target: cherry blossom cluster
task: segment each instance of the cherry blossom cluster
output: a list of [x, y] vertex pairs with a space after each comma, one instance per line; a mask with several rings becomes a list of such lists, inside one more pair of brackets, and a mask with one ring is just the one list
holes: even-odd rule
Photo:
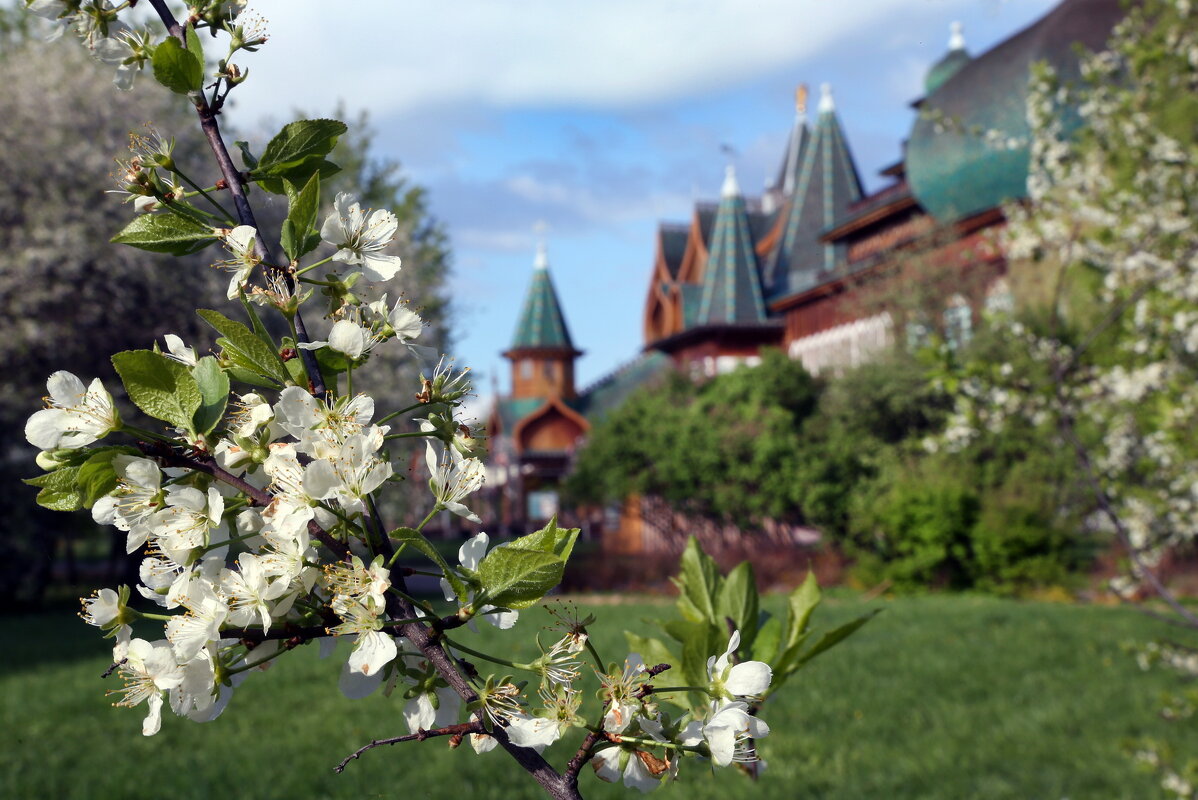
[[[1198, 536], [1198, 486], [1192, 481], [1198, 454], [1191, 435], [1198, 420], [1198, 229], [1194, 224], [1198, 186], [1198, 158], [1190, 121], [1172, 119], [1168, 110], [1176, 94], [1191, 95], [1198, 86], [1198, 35], [1191, 3], [1158, 1], [1131, 12], [1116, 29], [1106, 49], [1083, 60], [1081, 82], [1070, 85], [1046, 68], [1034, 73], [1027, 110], [1033, 132], [1027, 203], [1009, 206], [1005, 247], [1009, 260], [1058, 275], [1048, 323], [1029, 327], [1011, 318], [996, 321], [1006, 336], [1027, 351], [1019, 370], [975, 363], [961, 385], [947, 438], [933, 446], [959, 446], [983, 430], [997, 431], [1010, 419], [1029, 420], [1055, 437], [1064, 428], [1086, 439], [1087, 460], [1118, 520], [1103, 523], [1119, 529], [1137, 556], [1132, 578], [1138, 583], [1168, 549]], [[1071, 131], [1066, 125], [1077, 114], [1082, 118], [1081, 131]], [[1143, 57], [1145, 46], [1164, 55], [1158, 61]]]
[[[54, 36], [72, 29], [99, 60], [117, 66], [116, 84], [125, 89], [142, 70], [194, 107], [223, 176], [210, 187], [200, 185], [175, 161], [175, 141], [152, 127], [131, 137], [131, 154], [117, 174], [117, 190], [134, 213], [113, 241], [172, 256], [217, 249], [212, 265], [230, 275], [224, 300], [244, 314], [242, 323], [213, 308], [197, 312], [220, 336], [209, 352], [176, 336], [111, 358], [124, 395], [61, 370], [49, 376], [45, 406], [31, 415], [24, 432], [44, 473], [30, 480], [42, 505], [59, 511], [89, 510], [94, 522], [117, 529], [139, 567], [136, 585], [100, 589], [82, 601], [81, 618], [111, 638], [116, 706], [144, 708], [143, 735], [161, 730], [163, 707], [199, 723], [219, 718], [248, 676], [262, 674], [283, 654], [314, 641], [326, 658], [341, 640], [349, 643], [337, 684], [348, 698], [399, 694], [409, 734], [397, 738], [467, 737], [478, 754], [503, 747], [554, 797], [578, 797], [578, 771], [589, 761], [599, 778], [647, 791], [676, 776], [684, 756], [760, 769], [755, 743], [770, 732], [756, 713], [780, 682], [830, 645], [801, 650], [819, 593], [812, 578], [795, 593], [782, 634], [761, 638], [756, 587], [748, 564], [730, 574], [726, 592], [713, 562], [692, 542], [684, 559], [703, 559], [702, 581], [686, 591], [707, 611], [700, 641], [676, 658], [657, 640], [644, 640], [664, 660], [651, 667], [635, 652], [620, 665], [602, 660], [586, 629], [595, 618], [559, 614], [559, 637], [547, 646], [524, 625], [539, 654], [524, 663], [476, 650], [450, 635], [481, 620], [506, 632], [558, 585], [580, 531], [548, 522], [542, 529], [494, 546], [485, 532], [468, 537], [451, 566], [423, 531], [442, 512], [462, 523], [480, 523], [475, 496], [484, 484], [486, 439], [460, 409], [471, 390], [469, 372], [418, 344], [425, 322], [408, 301], [387, 299], [403, 262], [394, 252], [402, 224], [392, 211], [366, 208], [352, 193], [337, 193], [321, 217], [321, 180], [338, 168], [326, 159], [347, 127], [335, 119], [290, 122], [258, 152], [241, 142], [242, 167], [235, 166], [218, 127], [221, 105], [247, 74], [229, 59], [264, 45], [260, 23], [238, 16], [243, 2], [203, 0], [177, 21], [163, 0], [147, 0], [164, 29], [130, 26], [125, 13], [134, 3], [103, 0], [26, 0], [29, 11], [52, 22]], [[423, 367], [417, 382], [387, 409], [353, 387], [354, 377], [384, 347]], [[381, 499], [394, 483], [426, 478], [424, 500], [398, 528], [384, 521]], [[246, 188], [286, 197], [287, 217], [277, 233], [258, 226]], [[540, 754], [573, 730], [582, 741], [562, 774], [552, 769]], [[411, 594], [406, 578], [417, 573], [439, 579], [445, 603]], [[323, 298], [324, 338], [310, 336], [303, 317]], [[211, 70], [204, 41], [228, 38], [228, 53]], [[824, 638], [838, 642], [866, 621], [865, 616]], [[587, 708], [587, 680], [598, 686], [599, 707]], [[660, 675], [680, 673], [682, 685], [662, 685]], [[702, 660], [730, 632], [726, 648]]]

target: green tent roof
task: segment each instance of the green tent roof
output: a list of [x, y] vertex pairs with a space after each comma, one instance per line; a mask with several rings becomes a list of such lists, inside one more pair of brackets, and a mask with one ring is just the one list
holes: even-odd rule
[[516, 330], [510, 349], [575, 349], [572, 342], [549, 272], [546, 254], [543, 246], [538, 249], [532, 281], [526, 294]]
[[766, 261], [762, 281], [765, 297], [770, 301], [811, 288], [820, 282], [822, 274], [835, 269], [838, 259], [837, 246], [819, 242], [821, 232], [832, 225], [845, 208], [862, 196], [860, 178], [832, 103], [830, 91], [825, 83], [817, 123], [804, 149], [801, 168], [794, 186], [794, 194], [788, 198], [782, 212], [784, 228], [781, 239]]
[[759, 281], [757, 260], [745, 202], [737, 185], [733, 168], [729, 166], [711, 237], [708, 259], [704, 268], [703, 292], [697, 320], [700, 324], [747, 323], [764, 321], [766, 315]]

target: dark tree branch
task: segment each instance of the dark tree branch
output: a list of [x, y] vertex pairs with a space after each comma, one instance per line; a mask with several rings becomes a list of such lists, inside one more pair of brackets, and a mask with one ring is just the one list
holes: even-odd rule
[[604, 736], [591, 730], [584, 739], [578, 750], [568, 763], [563, 777], [569, 787], [576, 792], [579, 774], [583, 766], [592, 758], [594, 753], [593, 748]]
[[356, 760], [367, 751], [376, 747], [412, 741], [424, 741], [430, 738], [449, 735], [459, 737], [472, 733], [485, 733], [485, 729], [479, 719], [469, 722], [432, 730], [419, 729], [417, 733], [383, 739], [374, 740], [343, 759], [333, 770], [337, 773], [341, 773], [351, 760]]
[[[201, 90], [191, 96], [202, 129], [234, 201], [237, 216], [240, 223], [254, 227], [259, 232], [255, 239], [255, 249], [258, 257], [281, 272], [285, 279], [289, 292], [293, 292], [295, 288], [294, 278], [289, 268], [281, 267], [259, 228], [245, 192], [243, 177], [234, 164], [222, 136], [217, 118], [220, 109], [213, 110]], [[302, 348], [300, 352], [310, 384], [309, 391], [318, 396], [325, 396], [327, 392], [314, 352]], [[165, 0], [148, 0], [170, 34], [186, 46], [184, 29], [166, 6]], [[297, 309], [295, 316], [297, 338], [305, 344], [311, 341], [301, 314]]]
[[[402, 625], [400, 631], [421, 653], [466, 705], [476, 701], [478, 696], [439, 641], [439, 632], [422, 622], [413, 622]], [[536, 780], [554, 800], [581, 800], [576, 784], [572, 784], [561, 775], [536, 751], [513, 744], [502, 727], [496, 726], [491, 734], [518, 764]], [[387, 597], [387, 612], [394, 618], [415, 618], [417, 614], [410, 601], [397, 595], [389, 593]], [[393, 583], [401, 591], [406, 593], [406, 585], [402, 576], [393, 576]]]

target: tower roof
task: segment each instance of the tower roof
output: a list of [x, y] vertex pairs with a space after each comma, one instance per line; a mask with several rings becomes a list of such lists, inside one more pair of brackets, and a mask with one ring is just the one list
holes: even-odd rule
[[[920, 107], [924, 112], [915, 121], [906, 152], [907, 175], [918, 202], [941, 222], [955, 221], [1026, 195], [1029, 158], [1026, 107], [1030, 65], [1045, 60], [1067, 81], [1080, 74], [1076, 44], [1093, 49], [1102, 48], [1116, 22], [1126, 14], [1122, 0], [1065, 0], [1042, 19], [960, 66], [950, 78], [928, 93]], [[1000, 145], [973, 131], [997, 132], [1004, 141]], [[1079, 124], [1076, 114], [1065, 118], [1066, 126]], [[939, 120], [945, 118], [955, 121], [947, 129]]]
[[930, 95], [957, 73], [962, 67], [970, 62], [973, 58], [966, 52], [962, 24], [958, 22], [953, 22], [950, 27], [949, 50], [939, 61], [930, 68], [928, 73], [925, 77], [925, 94]]
[[802, 164], [804, 153], [810, 138], [810, 132], [808, 127], [806, 106], [807, 102], [807, 90], [805, 85], [800, 85], [796, 91], [796, 101], [795, 118], [780, 165], [778, 175], [773, 185], [787, 197], [793, 194], [798, 181], [798, 175]]
[[740, 192], [733, 166], [728, 166], [726, 173], [720, 204], [716, 213], [707, 262], [704, 268], [703, 291], [697, 321], [699, 325], [761, 322], [765, 320], [765, 310], [758, 274], [758, 266], [745, 201]]
[[515, 334], [510, 349], [556, 349], [575, 350], [573, 345], [549, 271], [545, 246], [540, 244], [534, 264], [533, 277], [525, 297]]
[[801, 291], [815, 284], [818, 274], [834, 268], [836, 256], [834, 245], [824, 245], [819, 240], [820, 232], [832, 225], [847, 206], [862, 197], [861, 181], [839, 121], [830, 89], [826, 83], [821, 89], [820, 112], [813, 132], [805, 147], [794, 190], [780, 216], [781, 236], [778, 244], [768, 257], [763, 278], [765, 296], [771, 300]]

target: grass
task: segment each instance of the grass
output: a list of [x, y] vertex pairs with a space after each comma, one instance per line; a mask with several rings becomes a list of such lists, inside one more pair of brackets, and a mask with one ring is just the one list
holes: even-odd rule
[[[1045, 604], [969, 596], [926, 596], [878, 602], [887, 610], [846, 643], [817, 660], [762, 712], [775, 733], [761, 744], [770, 766], [756, 788], [730, 770], [711, 777], [698, 761], [687, 761], [679, 784], [664, 790], [686, 800], [751, 796], [771, 798], [1151, 798], [1161, 795], [1153, 776], [1140, 772], [1120, 749], [1126, 739], [1142, 735], [1168, 735], [1184, 751], [1195, 752], [1198, 738], [1186, 723], [1167, 724], [1155, 715], [1158, 697], [1174, 684], [1164, 673], [1141, 673], [1119, 644], [1168, 634], [1164, 627], [1128, 609]], [[450, 752], [442, 739], [372, 751], [337, 776], [330, 769], [345, 755], [371, 739], [405, 732], [399, 697], [346, 701], [335, 686], [344, 647], [330, 661], [320, 661], [313, 646], [302, 648], [241, 687], [224, 717], [203, 726], [166, 714], [160, 735], [140, 737], [141, 710], [110, 709], [103, 691], [116, 683], [98, 677], [107, 665], [105, 645], [78, 621], [61, 614], [0, 619], [5, 645], [0, 671], [0, 798], [103, 798], [153, 796], [173, 798], [446, 798], [478, 800], [543, 796], [499, 751], [476, 757], [468, 746]], [[596, 640], [606, 658], [623, 657], [621, 628], [639, 618], [673, 615], [667, 602], [599, 606]], [[822, 627], [860, 613], [860, 603], [847, 599], [822, 607], [815, 622]], [[627, 795], [584, 774], [583, 791], [589, 798]], [[472, 641], [501, 653], [502, 640], [485, 631]], [[526, 612], [520, 627], [537, 628], [548, 619], [538, 610]], [[569, 757], [565, 749], [550, 751], [550, 761], [560, 765]]]

